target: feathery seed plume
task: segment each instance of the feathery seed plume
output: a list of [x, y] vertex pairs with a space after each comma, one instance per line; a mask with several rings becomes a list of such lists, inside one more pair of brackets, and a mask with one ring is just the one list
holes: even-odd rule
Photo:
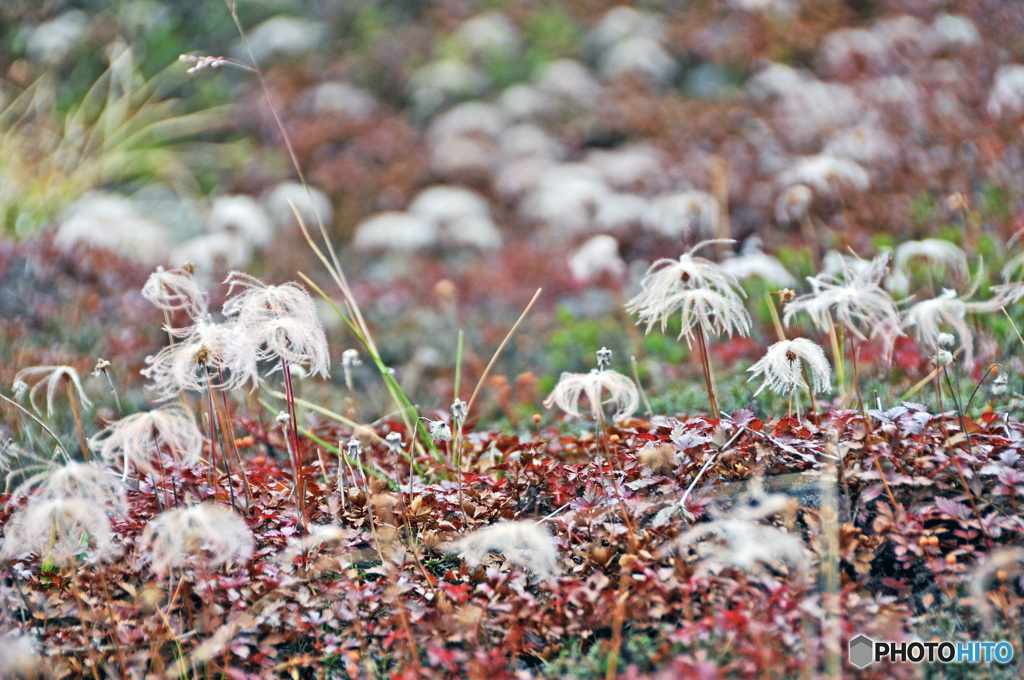
[[196, 320], [195, 324], [185, 329], [169, 329], [170, 334], [183, 339], [178, 343], [165, 347], [156, 355], [146, 357], [147, 368], [140, 373], [154, 382], [152, 387], [158, 392], [157, 401], [164, 401], [175, 397], [182, 389], [200, 392], [208, 388], [226, 390], [239, 388], [251, 382], [254, 388], [258, 381], [259, 348], [246, 331], [235, 319], [216, 324], [207, 316]]
[[252, 533], [242, 517], [232, 511], [211, 503], [205, 503], [194, 507], [176, 509], [165, 512], [150, 522], [142, 534], [140, 545], [152, 563], [154, 572], [161, 576], [168, 574], [171, 569], [197, 565], [209, 571], [234, 563], [242, 565], [252, 557], [254, 545]]
[[[52, 417], [55, 396], [66, 380], [74, 387], [84, 405], [92, 406], [84, 391], [77, 370], [70, 366], [63, 365], [61, 366], [43, 366], [31, 367], [20, 370], [15, 376], [14, 381], [16, 394], [22, 391], [28, 386], [26, 378], [31, 379], [39, 378], [29, 391], [29, 397], [30, 403], [37, 413], [42, 413], [35, 400], [36, 393], [41, 389], [44, 383], [47, 387], [46, 400], [46, 415]], [[18, 388], [19, 384], [25, 386]]]
[[191, 270], [188, 266], [165, 270], [159, 266], [148, 278], [141, 292], [144, 298], [160, 309], [168, 312], [185, 311], [193, 320], [207, 313], [208, 301], [208, 294], [194, 278]]
[[43, 662], [38, 652], [38, 646], [36, 640], [28, 635], [20, 635], [13, 632], [0, 633], [0, 679], [7, 680], [27, 680], [44, 676]]
[[24, 480], [11, 495], [11, 503], [23, 494], [30, 494], [31, 501], [45, 501], [74, 498], [85, 500], [102, 508], [122, 513], [126, 510], [126, 501], [122, 483], [115, 475], [111, 474], [92, 463], [78, 462], [71, 462], [64, 465], [51, 467]]
[[910, 263], [916, 259], [924, 260], [934, 266], [942, 267], [955, 276], [965, 279], [968, 275], [968, 266], [967, 257], [963, 250], [951, 242], [941, 239], [932, 238], [905, 242], [895, 248], [892, 265], [893, 273], [899, 272], [905, 275], [909, 273]]
[[696, 251], [709, 245], [733, 241], [713, 240], [699, 243], [677, 260], [663, 259], [656, 261], [648, 270], [641, 282], [642, 291], [627, 303], [626, 310], [638, 314], [638, 323], [646, 323], [647, 334], [659, 322], [663, 333], [670, 318], [678, 312], [681, 316], [682, 328], [679, 338], [686, 337], [689, 345], [697, 326], [706, 334], [748, 335], [750, 331], [750, 318], [742, 302], [743, 292], [736, 277], [716, 263], [694, 255]]
[[963, 346], [965, 367], [969, 370], [973, 367], [973, 334], [965, 319], [969, 305], [953, 291], [946, 288], [941, 294], [929, 300], [924, 300], [915, 304], [904, 311], [901, 324], [905, 328], [914, 328], [917, 342], [923, 346], [933, 350], [941, 349], [940, 336], [945, 334], [943, 327], [953, 328]]
[[190, 466], [199, 464], [203, 441], [203, 436], [190, 412], [181, 403], [172, 403], [150, 411], [131, 415], [113, 423], [90, 440], [90, 447], [99, 454], [108, 465], [123, 461], [124, 478], [126, 477], [130, 463], [143, 472], [154, 471], [153, 459], [159, 455], [160, 449], [164, 448], [183, 465]]
[[[330, 377], [329, 368], [330, 364], [329, 351], [324, 331], [318, 319], [312, 322], [292, 316], [282, 316], [252, 325], [246, 324], [253, 333], [253, 340], [258, 345], [266, 345], [261, 357], [282, 359], [295, 366], [308, 366], [308, 374], [317, 374], [324, 378]], [[280, 369], [280, 364], [271, 369], [270, 374]]]
[[223, 308], [224, 315], [237, 317], [242, 326], [251, 334], [255, 343], [267, 346], [263, 358], [277, 357], [291, 364], [308, 364], [311, 373], [316, 373], [325, 378], [329, 377], [329, 354], [325, 332], [319, 319], [312, 299], [306, 290], [294, 282], [277, 285], [268, 285], [249, 275], [233, 270], [225, 281], [229, 286], [229, 295], [238, 287], [239, 292], [225, 302]]
[[114, 557], [121, 551], [114, 542], [109, 519], [102, 506], [90, 500], [75, 497], [50, 499], [31, 498], [26, 506], [14, 514], [6, 526], [3, 540], [0, 544], [0, 559], [10, 560], [28, 551], [59, 566], [88, 553], [93, 559], [102, 560]]
[[[579, 404], [581, 397], [586, 396], [590, 409], [590, 415], [596, 420], [603, 419], [603, 407], [606, 403], [615, 405], [616, 409], [613, 419], [626, 419], [635, 412], [639, 404], [639, 392], [632, 380], [616, 371], [593, 369], [588, 373], [577, 373], [563, 372], [553, 391], [542, 404], [549, 409], [555, 404], [569, 415], [575, 417], [582, 417]], [[601, 395], [607, 389], [610, 398], [602, 402]]]
[[679, 536], [674, 543], [674, 549], [682, 553], [692, 548], [696, 553], [698, 563], [697, 574], [704, 575], [717, 572], [724, 566], [732, 566], [751, 573], [757, 573], [766, 567], [778, 571], [784, 564], [800, 574], [808, 574], [811, 565], [810, 556], [802, 541], [792, 533], [770, 526], [763, 525], [751, 520], [727, 518], [699, 525]]
[[504, 521], [475, 531], [463, 537], [452, 545], [470, 567], [478, 567], [489, 552], [501, 553], [509, 562], [531, 571], [540, 579], [549, 579], [559, 572], [557, 545], [553, 537], [543, 528], [533, 521]]
[[856, 272], [846, 263], [842, 264], [842, 278], [823, 274], [807, 279], [813, 288], [812, 292], [798, 297], [786, 305], [783, 317], [784, 323], [788, 326], [793, 316], [800, 312], [808, 313], [818, 331], [828, 331], [833, 313], [836, 321], [861, 342], [867, 341], [869, 337], [881, 337], [887, 357], [890, 357], [896, 337], [902, 334], [899, 321], [899, 315], [892, 297], [879, 285], [888, 270], [889, 252], [884, 252], [872, 260], [867, 266]]
[[783, 340], [772, 345], [763, 357], [747, 370], [753, 373], [749, 381], [763, 375], [763, 382], [754, 395], [754, 397], [766, 388], [778, 394], [785, 394], [795, 389], [807, 387], [803, 375], [803, 368], [806, 366], [812, 382], [812, 390], [816, 393], [831, 391], [831, 368], [821, 347], [805, 338], [797, 338], [792, 340]]

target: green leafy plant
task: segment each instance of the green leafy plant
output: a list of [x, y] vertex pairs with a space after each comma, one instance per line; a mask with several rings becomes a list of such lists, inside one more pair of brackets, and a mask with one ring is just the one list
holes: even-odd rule
[[195, 193], [201, 186], [195, 168], [214, 156], [208, 135], [223, 128], [229, 117], [226, 106], [186, 111], [183, 102], [173, 94], [183, 81], [182, 70], [176, 63], [147, 80], [137, 71], [130, 48], [121, 50], [79, 103], [61, 115], [55, 108], [56, 84], [51, 76], [42, 77], [12, 99], [0, 113], [0, 229], [4, 235], [28, 236], [48, 224], [70, 203], [90, 191], [115, 186], [129, 191], [141, 183], [163, 183], [182, 193]]

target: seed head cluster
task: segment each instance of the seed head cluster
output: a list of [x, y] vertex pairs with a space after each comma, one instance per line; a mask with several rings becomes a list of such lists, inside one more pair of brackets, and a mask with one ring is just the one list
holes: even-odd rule
[[86, 499], [98, 506], [107, 510], [122, 513], [127, 509], [123, 486], [117, 476], [93, 463], [71, 462], [61, 466], [53, 466], [24, 480], [11, 495], [12, 501], [27, 493], [33, 502], [75, 498]]
[[754, 397], [766, 388], [778, 394], [786, 394], [793, 390], [807, 387], [803, 374], [805, 366], [812, 384], [811, 388], [814, 394], [831, 391], [831, 367], [821, 347], [803, 337], [774, 343], [767, 351], [764, 357], [750, 367], [748, 371], [753, 373], [750, 380], [763, 376], [763, 382], [756, 392]]
[[454, 549], [471, 568], [481, 564], [488, 553], [499, 553], [511, 563], [531, 571], [540, 579], [551, 578], [558, 573], [558, 551], [554, 538], [543, 528], [534, 521], [505, 521], [474, 531], [454, 543]]
[[245, 521], [235, 512], [211, 503], [167, 511], [151, 521], [144, 531], [140, 540], [143, 552], [151, 562], [155, 573], [161, 576], [167, 575], [171, 569], [197, 566], [209, 571], [234, 563], [243, 564], [252, 557], [254, 544], [252, 533]]
[[235, 271], [224, 282], [229, 285], [229, 295], [237, 289], [239, 290], [223, 304], [223, 313], [229, 317], [235, 317], [257, 346], [263, 348], [261, 358], [276, 358], [291, 364], [307, 365], [309, 373], [328, 378], [330, 361], [325, 331], [317, 315], [314, 303], [308, 292], [296, 283], [269, 285], [247, 274]]
[[235, 319], [216, 324], [208, 315], [184, 329], [170, 329], [171, 334], [183, 340], [162, 349], [157, 355], [146, 358], [148, 366], [141, 373], [151, 380], [159, 402], [176, 397], [183, 390], [200, 392], [208, 388], [230, 390], [243, 387], [251, 383], [254, 388], [259, 381], [258, 362], [260, 357], [257, 346], [252, 342], [245, 329]]
[[182, 267], [166, 270], [159, 266], [148, 278], [141, 292], [143, 297], [159, 309], [169, 312], [184, 311], [191, 318], [196, 319], [206, 314], [208, 307], [208, 294], [195, 279], [190, 267]]
[[736, 277], [716, 263], [694, 255], [699, 249], [718, 243], [731, 243], [731, 241], [706, 241], [696, 245], [677, 260], [663, 259], [656, 261], [648, 270], [641, 283], [642, 291], [627, 303], [626, 310], [638, 314], [638, 323], [645, 324], [647, 334], [657, 323], [665, 332], [669, 320], [678, 313], [681, 319], [680, 339], [685, 337], [689, 345], [698, 330], [706, 335], [749, 335], [751, 322], [742, 300], [744, 294]]
[[5, 527], [3, 541], [0, 545], [0, 559], [9, 560], [30, 552], [59, 566], [83, 556], [89, 556], [96, 560], [106, 560], [120, 555], [120, 550], [114, 542], [110, 521], [103, 507], [91, 499], [75, 497], [63, 497], [50, 499], [30, 499], [29, 503], [12, 517]]
[[[612, 419], [624, 419], [630, 417], [636, 410], [639, 404], [639, 393], [635, 384], [630, 378], [610, 369], [605, 370], [593, 369], [588, 373], [577, 373], [563, 372], [553, 391], [543, 403], [546, 409], [555, 405], [573, 417], [581, 418], [580, 399], [585, 396], [590, 409], [590, 415], [595, 420], [603, 420], [603, 407], [609, 404], [614, 405], [616, 409]], [[610, 394], [606, 400], [602, 400], [602, 394], [606, 391]]]
[[785, 306], [783, 321], [787, 326], [796, 314], [803, 312], [808, 314], [819, 331], [827, 332], [834, 321], [844, 327], [853, 337], [863, 342], [870, 338], [880, 338], [889, 359], [896, 337], [901, 335], [899, 314], [891, 295], [880, 286], [887, 273], [890, 254], [886, 251], [858, 271], [854, 271], [847, 263], [843, 262], [841, 278], [823, 273], [807, 279], [812, 288], [812, 292], [798, 297]]
[[183, 465], [193, 466], [199, 463], [203, 442], [203, 437], [191, 413], [180, 403], [172, 403], [153, 410], [128, 416], [110, 425], [90, 440], [90, 446], [109, 465], [122, 464], [125, 476], [130, 465], [143, 472], [151, 472], [155, 469], [153, 461], [160, 451], [166, 451]]

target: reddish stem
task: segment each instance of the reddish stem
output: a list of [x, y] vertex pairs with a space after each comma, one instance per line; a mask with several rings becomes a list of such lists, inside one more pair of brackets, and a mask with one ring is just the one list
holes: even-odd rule
[[299, 516], [299, 527], [300, 535], [304, 534], [305, 524], [305, 488], [300, 457], [293, 384], [289, 364], [285, 358], [281, 356], [281, 363], [286, 395], [286, 404], [289, 416], [288, 436], [292, 453], [292, 462], [295, 481], [296, 499]]
[[703, 373], [706, 384], [710, 402], [711, 412], [712, 418], [716, 421], [720, 421], [720, 415], [710, 374], [709, 363], [709, 359], [703, 330], [698, 324], [697, 331], [698, 343], [700, 348]]

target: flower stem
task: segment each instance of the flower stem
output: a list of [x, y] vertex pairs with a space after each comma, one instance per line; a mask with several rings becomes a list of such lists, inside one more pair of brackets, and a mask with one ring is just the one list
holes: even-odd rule
[[[238, 472], [241, 478], [246, 501], [246, 512], [248, 513], [249, 507], [251, 503], [251, 491], [231, 424], [230, 411], [227, 397], [225, 392], [222, 388], [220, 391], [222, 399], [223, 413], [218, 406], [218, 416], [222, 432], [226, 442], [226, 446], [230, 447], [229, 452], [233, 455], [238, 467]], [[232, 465], [231, 457], [226, 455], [229, 471]]]
[[216, 421], [215, 404], [209, 378], [208, 376], [205, 384], [207, 396], [209, 424], [210, 452], [210, 467], [208, 471], [208, 480], [216, 492], [216, 485], [214, 485], [213, 476], [219, 473], [216, 460], [217, 448], [217, 442], [215, 425]]
[[119, 419], [123, 417], [123, 411], [116, 388], [113, 382], [108, 369], [106, 368], [101, 369], [110, 389], [112, 395], [114, 400]]
[[452, 421], [456, 423], [454, 445], [455, 449], [453, 455], [453, 460], [454, 472], [457, 481], [459, 509], [465, 525], [469, 521], [463, 505], [463, 477], [462, 462], [463, 440], [463, 421], [457, 418]]
[[703, 372], [709, 397], [712, 418], [716, 421], [720, 420], [720, 414], [712, 381], [711, 376], [707, 346], [702, 328], [698, 324], [697, 329], [698, 342], [700, 349]]
[[860, 347], [855, 340], [852, 340], [853, 368], [853, 376], [855, 392], [859, 409], [864, 420], [867, 421], [866, 413], [863, 404], [859, 376], [859, 364], [858, 360]]
[[608, 658], [605, 680], [614, 680], [617, 676], [617, 669], [622, 643], [622, 629], [625, 616], [625, 606], [628, 599], [627, 580], [628, 567], [620, 565], [621, 567], [619, 585], [616, 593], [614, 614], [613, 615], [611, 648]]
[[288, 435], [290, 447], [295, 484], [296, 500], [299, 523], [300, 536], [305, 533], [306, 518], [305, 513], [305, 487], [300, 456], [294, 392], [292, 377], [288, 361], [284, 357], [280, 358], [286, 394], [286, 406], [288, 410], [289, 420]]
[[[609, 474], [605, 475], [603, 462], [598, 461], [598, 469], [605, 482], [610, 484], [619, 506], [626, 527], [630, 537], [632, 550], [637, 550], [638, 541], [634, 531], [621, 493], [615, 475], [615, 467], [612, 461], [610, 451], [606, 450], [603, 455], [609, 466]], [[601, 456], [601, 440], [608, 440], [603, 415], [598, 419], [595, 445], [599, 459]]]
[[71, 410], [75, 424], [77, 433], [82, 451], [83, 459], [88, 462], [90, 458], [88, 446], [84, 435], [79, 408], [75, 400], [72, 388], [72, 384], [70, 380], [65, 377], [64, 381]]
[[831, 314], [829, 314], [829, 328], [828, 332], [833, 356], [833, 362], [836, 372], [836, 378], [839, 394], [839, 405], [845, 401], [846, 392], [845, 383], [845, 358], [843, 353], [842, 342], [837, 329], [832, 319]]
[[[985, 527], [974, 496], [970, 489], [950, 436], [943, 412], [941, 382], [936, 375], [936, 384], [939, 401], [939, 407], [942, 429], [946, 439], [949, 457], [953, 460], [960, 480], [975, 516], [978, 521], [980, 530], [991, 550], [993, 544], [992, 540]], [[963, 417], [957, 404], [957, 409], [960, 420], [961, 427], [967, 442], [969, 452], [970, 442]], [[956, 394], [954, 393], [954, 400], [956, 403]]]

